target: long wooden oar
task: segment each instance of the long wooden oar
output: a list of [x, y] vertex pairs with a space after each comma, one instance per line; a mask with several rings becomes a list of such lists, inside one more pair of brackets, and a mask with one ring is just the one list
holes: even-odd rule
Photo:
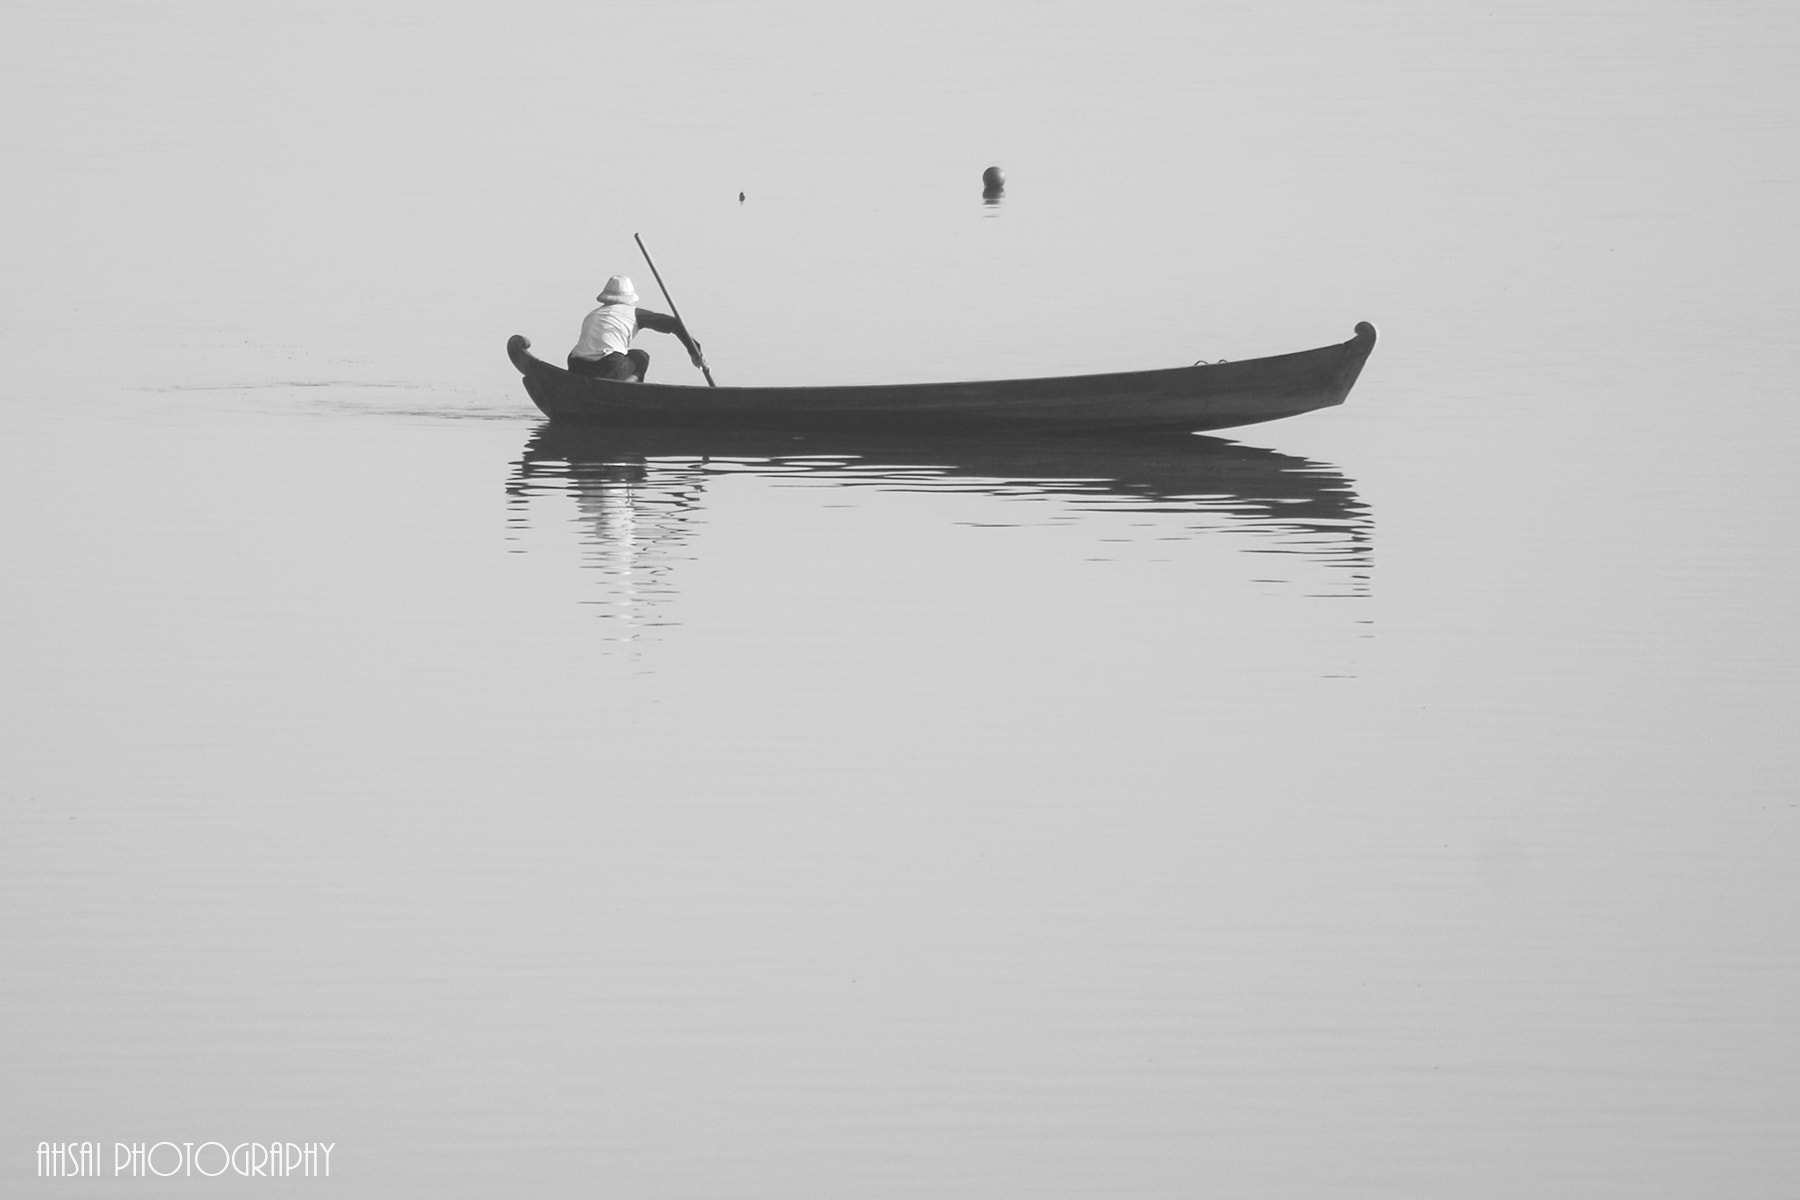
[[[684, 330], [687, 328], [677, 307], [640, 236], [634, 232], [634, 237], [650, 268], [673, 314]], [[717, 386], [712, 377], [703, 353], [700, 354], [700, 366], [709, 386]]]

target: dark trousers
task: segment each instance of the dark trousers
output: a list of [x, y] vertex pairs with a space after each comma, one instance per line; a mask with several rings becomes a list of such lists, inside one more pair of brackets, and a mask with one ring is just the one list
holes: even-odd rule
[[605, 379], [623, 380], [635, 377], [639, 380], [646, 378], [650, 355], [643, 350], [634, 348], [625, 353], [612, 352], [599, 359], [581, 358], [571, 355], [568, 359], [568, 368], [572, 373]]

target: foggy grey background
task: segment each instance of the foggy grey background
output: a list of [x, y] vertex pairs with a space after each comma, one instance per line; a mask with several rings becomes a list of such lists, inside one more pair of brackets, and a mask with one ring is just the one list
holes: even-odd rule
[[[408, 1196], [1782, 1196], [1800, 1168], [1800, 912], [1795, 630], [1800, 19], [1790, 4], [1119, 4], [35, 4], [0, 14], [0, 1113], [7, 1194], [261, 1195], [270, 1180], [33, 1180], [38, 1141], [242, 1141], [336, 1141], [332, 1178], [279, 1184], [309, 1194]], [[1248, 482], [1188, 473], [1163, 492], [1105, 487], [1118, 461], [1087, 459], [1054, 480], [945, 463], [668, 458], [611, 467], [548, 454], [503, 342], [519, 332], [555, 362], [612, 272], [662, 308], [631, 236], [641, 231], [723, 384], [878, 382], [1134, 369], [1323, 346], [1370, 319], [1383, 337], [1345, 407], [1231, 434], [1271, 455]], [[656, 380], [701, 384], [671, 339], [643, 335]], [[1007, 170], [1004, 202], [981, 204], [980, 173]]]

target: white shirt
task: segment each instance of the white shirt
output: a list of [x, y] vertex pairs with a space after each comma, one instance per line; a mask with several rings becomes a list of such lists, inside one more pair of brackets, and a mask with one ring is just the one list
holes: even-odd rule
[[573, 357], [600, 359], [611, 353], [626, 353], [637, 330], [636, 307], [630, 304], [615, 303], [603, 305], [590, 312], [584, 320], [579, 341], [570, 353]]

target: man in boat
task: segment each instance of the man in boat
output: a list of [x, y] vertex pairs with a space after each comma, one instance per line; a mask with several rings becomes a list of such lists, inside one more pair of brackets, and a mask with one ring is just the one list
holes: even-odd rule
[[568, 356], [568, 368], [572, 373], [624, 381], [641, 381], [646, 377], [650, 355], [629, 345], [640, 327], [675, 335], [683, 343], [695, 367], [704, 367], [700, 344], [692, 339], [678, 318], [635, 306], [639, 298], [628, 276], [616, 275], [610, 278], [597, 298], [601, 305], [585, 316], [579, 341]]

